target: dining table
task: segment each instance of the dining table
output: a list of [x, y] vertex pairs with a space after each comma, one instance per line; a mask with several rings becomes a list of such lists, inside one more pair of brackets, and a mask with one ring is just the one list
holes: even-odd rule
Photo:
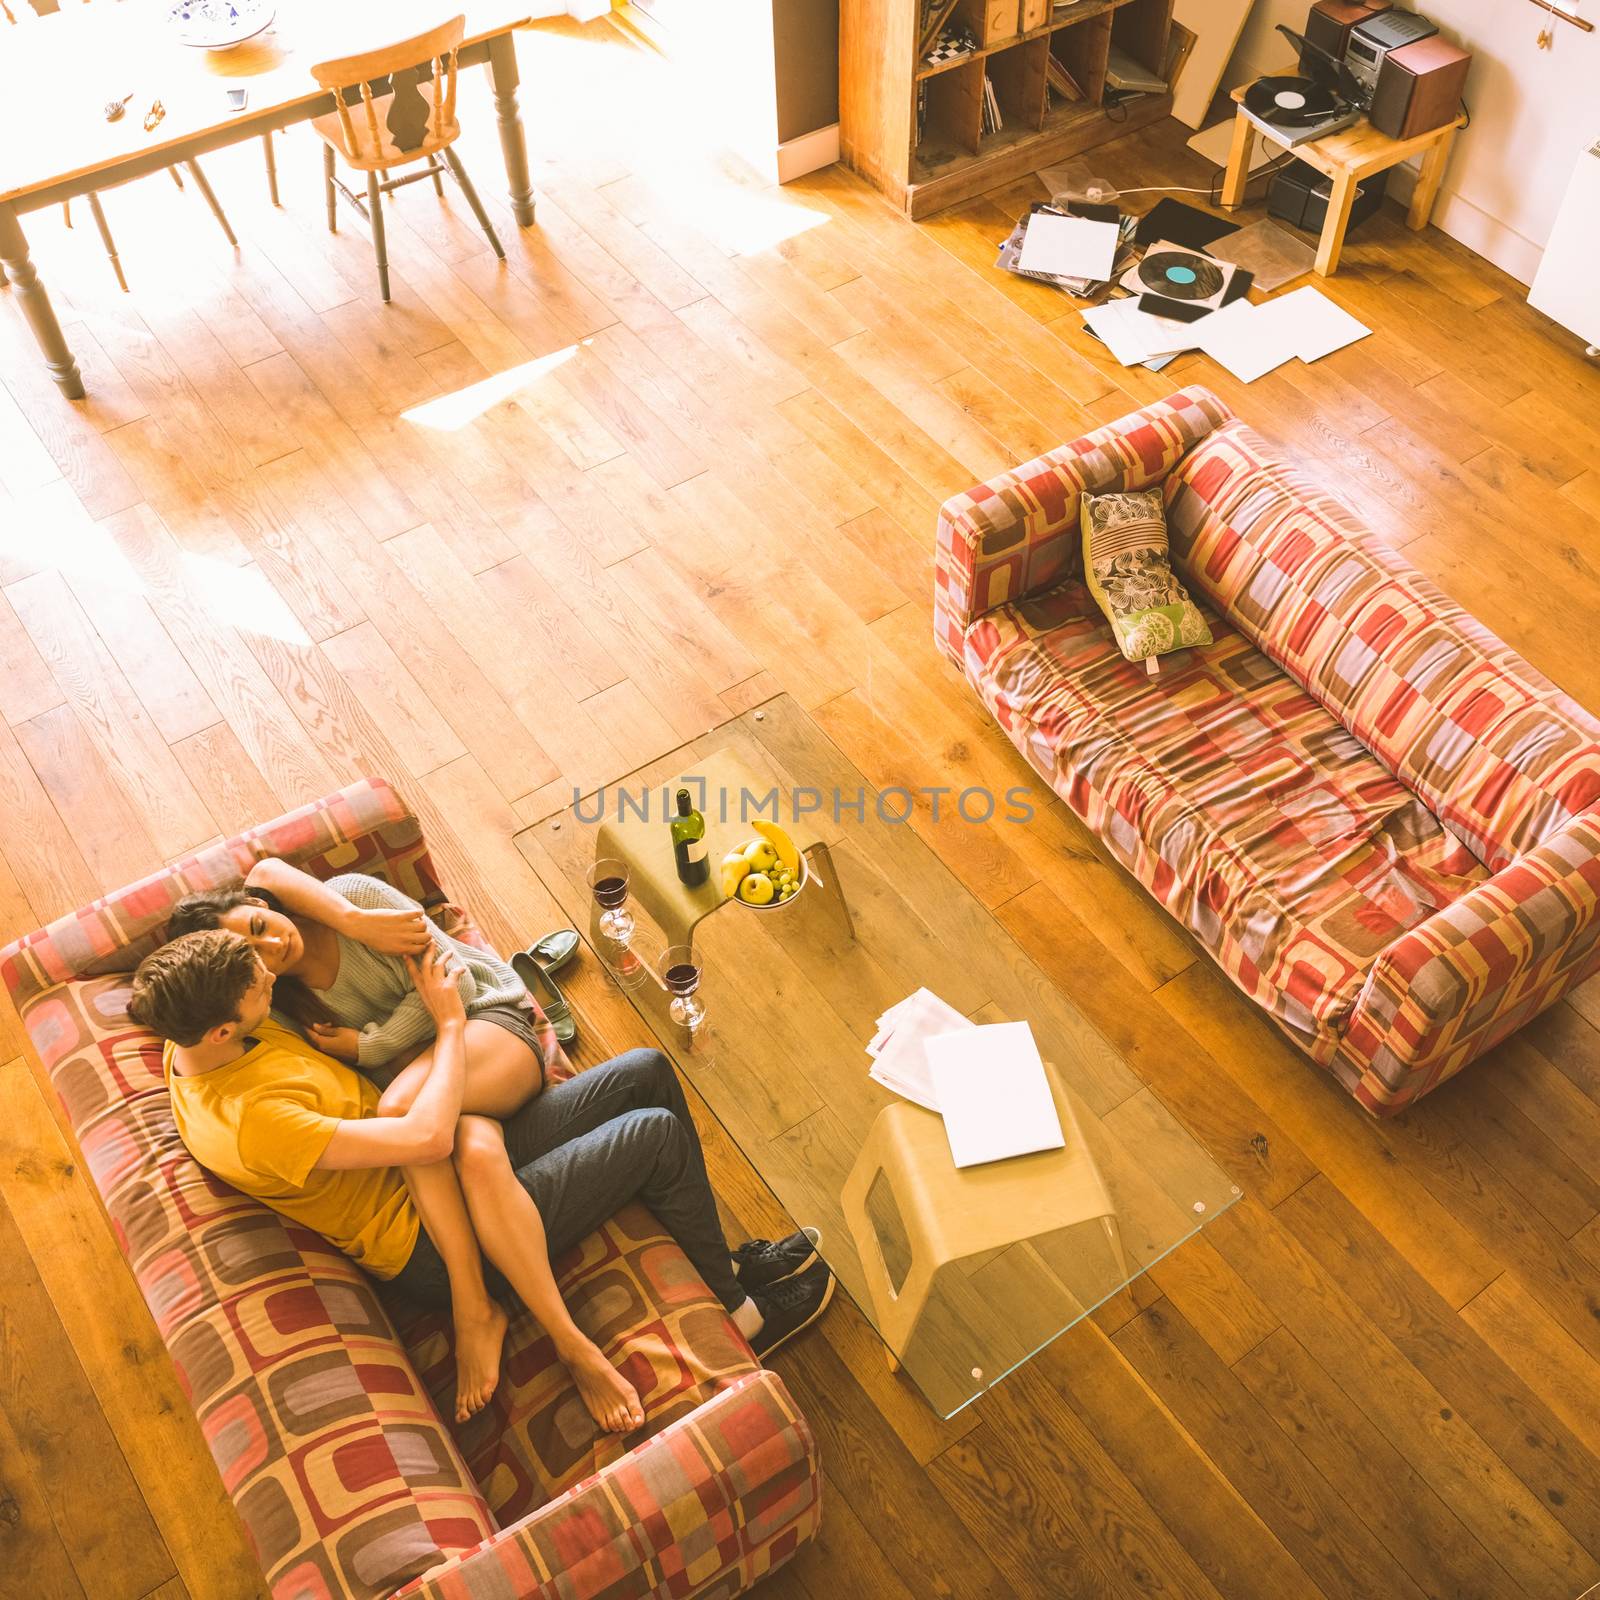
[[[271, 23], [254, 36], [220, 50], [183, 44], [169, 18], [173, 0], [105, 0], [35, 17], [24, 0], [8, 0], [9, 11], [23, 10], [25, 19], [10, 27], [0, 19], [0, 293], [14, 295], [53, 379], [67, 398], [83, 399], [84, 382], [45, 287], [30, 256], [22, 216], [332, 112], [334, 97], [311, 77], [312, 64], [396, 43], [458, 12], [466, 18], [458, 65], [488, 65], [513, 216], [520, 227], [533, 223], [535, 209], [520, 111], [514, 31], [533, 20], [529, 0], [396, 0], [280, 0], [263, 8]], [[230, 110], [228, 90], [245, 90], [243, 109]], [[128, 96], [124, 113], [109, 121], [106, 108]]]

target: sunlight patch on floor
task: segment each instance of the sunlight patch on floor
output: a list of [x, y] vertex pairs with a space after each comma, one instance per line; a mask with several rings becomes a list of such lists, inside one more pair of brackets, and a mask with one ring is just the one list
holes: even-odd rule
[[260, 635], [298, 645], [310, 646], [313, 642], [277, 591], [254, 563], [240, 567], [187, 551], [181, 557], [183, 571], [206, 614], [244, 633]]
[[570, 361], [589, 340], [582, 340], [550, 354], [513, 367], [472, 384], [409, 408], [401, 413], [402, 420], [440, 431], [455, 431], [474, 421], [498, 405], [510, 401], [551, 372]]

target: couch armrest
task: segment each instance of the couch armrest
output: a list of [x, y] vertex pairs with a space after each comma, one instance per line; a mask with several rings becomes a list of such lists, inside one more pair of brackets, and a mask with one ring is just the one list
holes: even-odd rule
[[381, 876], [425, 903], [441, 897], [417, 819], [385, 779], [367, 777], [325, 797], [181, 859], [168, 869], [108, 894], [0, 949], [0, 974], [18, 1011], [44, 990], [70, 979], [132, 969], [159, 941], [172, 906], [187, 892], [238, 882], [261, 857], [279, 855], [321, 878], [343, 871], [362, 871]]
[[1334, 1063], [1359, 1101], [1378, 1116], [1395, 1113], [1516, 1030], [1600, 968], [1600, 808], [1575, 817], [1542, 843], [1395, 941], [1379, 956], [1355, 1004]]
[[811, 1431], [777, 1375], [764, 1369], [740, 1380], [612, 1465], [479, 1546], [401, 1589], [394, 1600], [664, 1600], [683, 1600], [710, 1590], [730, 1600], [785, 1562], [820, 1526], [820, 1475]]
[[937, 646], [959, 666], [965, 630], [976, 617], [1004, 602], [1063, 581], [1081, 571], [1078, 495], [1142, 489], [1161, 481], [1187, 451], [1233, 414], [1204, 387], [1190, 386], [950, 499], [940, 509], [936, 535], [934, 625]]

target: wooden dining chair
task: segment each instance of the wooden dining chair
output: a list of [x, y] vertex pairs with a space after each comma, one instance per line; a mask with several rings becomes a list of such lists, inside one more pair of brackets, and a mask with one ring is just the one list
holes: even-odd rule
[[[98, 191], [87, 192], [88, 205], [119, 286], [123, 292], [128, 292], [128, 285], [113, 236]], [[238, 240], [207, 178], [196, 160], [190, 159], [182, 164], [219, 223], [231, 247], [238, 248]], [[18, 25], [20, 12], [43, 19], [60, 10], [60, 0], [29, 0], [27, 5], [13, 4], [8, 0], [0, 0], [0, 12], [9, 24]], [[270, 133], [263, 136], [268, 174], [269, 189], [274, 205], [278, 203], [275, 157]], [[183, 189], [183, 181], [175, 165], [167, 169], [178, 187]], [[68, 227], [72, 226], [70, 202], [63, 202], [63, 215]], [[130, 107], [125, 115], [136, 115], [134, 108]]]
[[[335, 93], [335, 110], [311, 122], [324, 144], [324, 170], [328, 228], [337, 231], [337, 197], [340, 193], [370, 224], [382, 299], [391, 300], [382, 197], [409, 183], [430, 179], [442, 195], [441, 173], [448, 172], [457, 183], [496, 254], [503, 260], [506, 255], [481, 200], [452, 146], [461, 133], [456, 117], [457, 54], [465, 29], [464, 16], [459, 15], [427, 31], [372, 51], [321, 62], [310, 69], [317, 82]], [[367, 175], [365, 201], [338, 178], [336, 161], [341, 156], [350, 167]], [[426, 161], [422, 169], [391, 180], [390, 169]], [[421, 90], [425, 73], [431, 90], [426, 99]]]

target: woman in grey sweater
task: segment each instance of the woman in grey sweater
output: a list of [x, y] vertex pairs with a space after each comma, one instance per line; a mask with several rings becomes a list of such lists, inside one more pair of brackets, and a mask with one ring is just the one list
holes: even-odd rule
[[[168, 923], [167, 938], [218, 927], [243, 935], [276, 980], [274, 1002], [319, 1050], [387, 1084], [376, 1105], [380, 1114], [403, 1115], [430, 1069], [434, 1024], [405, 963], [433, 945], [452, 957], [467, 1018], [463, 1111], [504, 1121], [544, 1088], [542, 1047], [526, 988], [499, 956], [452, 938], [437, 927], [414, 901], [383, 881], [352, 872], [322, 882], [279, 859], [260, 860], [239, 888], [197, 892], [180, 901]], [[457, 1421], [486, 1405], [497, 1383], [506, 1315], [487, 1291], [477, 1233], [459, 1184], [422, 1183], [406, 1170], [413, 1200], [450, 1276], [458, 1370]], [[523, 1293], [529, 1309], [553, 1339], [595, 1421], [621, 1432], [643, 1418], [637, 1392], [574, 1323], [547, 1268], [532, 1295]]]

